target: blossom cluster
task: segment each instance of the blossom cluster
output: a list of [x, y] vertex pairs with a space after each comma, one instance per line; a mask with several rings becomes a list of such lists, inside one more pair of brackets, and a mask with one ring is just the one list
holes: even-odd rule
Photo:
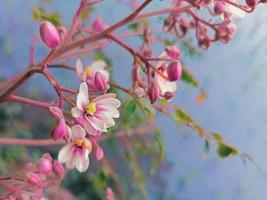
[[120, 115], [118, 109], [121, 105], [120, 101], [116, 99], [116, 95], [112, 93], [107, 93], [109, 76], [109, 72], [105, 69], [106, 65], [104, 61], [96, 61], [84, 70], [81, 62], [79, 59], [76, 65], [78, 77], [82, 80], [76, 98], [76, 106], [71, 109], [71, 113], [73, 118], [73, 123], [71, 127], [67, 125], [61, 109], [57, 107], [50, 107], [51, 114], [59, 120], [52, 132], [52, 136], [55, 140], [64, 139], [67, 144], [59, 151], [58, 158], [59, 162], [66, 163], [66, 166], [71, 169], [74, 168], [81, 172], [86, 171], [89, 166], [89, 156], [93, 148], [95, 149], [95, 156], [97, 160], [103, 159], [104, 154], [103, 149], [97, 144], [97, 140], [103, 133], [107, 132], [107, 129], [115, 125], [114, 118], [119, 118]]

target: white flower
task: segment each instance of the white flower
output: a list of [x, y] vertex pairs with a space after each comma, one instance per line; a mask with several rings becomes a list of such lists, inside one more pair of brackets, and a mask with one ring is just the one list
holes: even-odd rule
[[83, 172], [87, 170], [89, 166], [89, 155], [92, 150], [92, 145], [90, 141], [86, 138], [85, 137], [86, 133], [84, 129], [79, 125], [76, 125], [71, 128], [72, 132], [72, 134], [71, 143], [67, 144], [64, 146], [62, 148], [59, 152], [58, 157], [58, 161], [62, 163], [66, 163], [66, 167], [71, 169], [76, 168], [78, 171]]
[[117, 98], [116, 100], [116, 95], [112, 93], [101, 95], [89, 101], [88, 90], [88, 85], [84, 82], [80, 84], [79, 92], [77, 98], [76, 106], [71, 110], [73, 117], [78, 119], [87, 132], [92, 135], [97, 135], [101, 132], [107, 132], [107, 128], [109, 128], [115, 125], [113, 118], [119, 118], [120, 115], [118, 110], [117, 110], [121, 103]]

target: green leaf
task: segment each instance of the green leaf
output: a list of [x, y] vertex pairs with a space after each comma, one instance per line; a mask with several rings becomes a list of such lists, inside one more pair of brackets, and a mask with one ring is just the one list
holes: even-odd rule
[[218, 144], [217, 151], [217, 153], [220, 157], [224, 158], [231, 155], [236, 155], [238, 152], [234, 149], [232, 147], [228, 146], [225, 144]]
[[159, 146], [160, 160], [163, 160], [165, 149], [165, 145], [162, 138], [161, 133], [158, 129], [153, 129], [153, 134]]
[[223, 141], [223, 137], [219, 134], [218, 133], [214, 133], [212, 134], [215, 140], [219, 143]]
[[205, 139], [204, 142], [204, 153], [207, 155], [209, 152], [210, 148], [210, 144], [209, 140]]
[[128, 119], [135, 113], [137, 105], [136, 106], [136, 102], [135, 99], [131, 99], [133, 100], [128, 101], [125, 106], [124, 111], [124, 117]]
[[192, 123], [193, 121], [193, 120], [187, 112], [180, 108], [176, 108], [175, 111], [175, 118], [177, 122], [181, 122]]
[[184, 67], [183, 68], [182, 74], [182, 78], [181, 80], [195, 87], [199, 87], [199, 83], [198, 81], [190, 71]]
[[128, 27], [129, 29], [133, 30], [137, 30], [139, 27], [139, 23], [131, 23], [133, 24], [129, 24]]

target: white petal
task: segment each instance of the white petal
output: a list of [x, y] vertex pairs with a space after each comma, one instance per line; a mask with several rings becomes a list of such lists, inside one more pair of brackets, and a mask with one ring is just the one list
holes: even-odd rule
[[86, 131], [89, 135], [93, 135], [94, 136], [99, 135], [99, 131], [94, 128], [91, 124], [92, 123], [89, 123], [86, 119], [84, 122], [84, 127]]
[[75, 166], [78, 171], [83, 172], [87, 170], [89, 166], [89, 161], [88, 154], [84, 156], [81, 155], [77, 155], [76, 159], [75, 160]]
[[95, 101], [95, 103], [96, 103], [103, 106], [104, 107], [112, 108], [116, 108], [120, 107], [121, 103], [118, 99], [112, 98], [106, 98], [104, 99], [103, 99]]
[[101, 69], [103, 69], [108, 65], [102, 60], [98, 61], [93, 62], [90, 66], [89, 66], [92, 71], [92, 72], [96, 72]]
[[79, 125], [76, 125], [71, 128], [72, 132], [72, 139], [81, 139], [85, 138], [86, 133], [84, 129]]
[[83, 69], [83, 65], [80, 59], [79, 58], [76, 62], [76, 72], [79, 78], [84, 81], [86, 77], [85, 78], [85, 73]]
[[71, 109], [72, 116], [75, 118], [83, 117], [83, 111], [82, 111], [76, 107], [75, 107]]
[[87, 83], [84, 82], [80, 84], [79, 92], [77, 96], [77, 107], [81, 110], [83, 110], [84, 107], [89, 104], [88, 90]]
[[65, 145], [61, 148], [61, 149], [58, 154], [58, 161], [62, 163], [64, 163], [68, 162], [71, 158], [70, 155], [71, 157], [71, 150], [72, 144], [67, 144]]
[[115, 98], [116, 96], [117, 95], [113, 93], [109, 93], [107, 94], [101, 95], [93, 99], [92, 102], [96, 102], [103, 99], [110, 98]]
[[101, 120], [96, 118], [97, 117], [86, 117], [93, 127], [97, 130], [103, 132], [107, 132], [105, 122]]

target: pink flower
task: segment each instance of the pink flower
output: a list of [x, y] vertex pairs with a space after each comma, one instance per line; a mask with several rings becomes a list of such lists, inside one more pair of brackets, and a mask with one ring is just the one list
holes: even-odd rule
[[[167, 80], [159, 74], [157, 73], [155, 73], [155, 79], [157, 83], [160, 90], [160, 94], [163, 96], [166, 92], [169, 92], [174, 93], [175, 92], [177, 88], [176, 86], [176, 82], [171, 81]], [[163, 61], [159, 61], [156, 65], [156, 67], [163, 75], [168, 76], [167, 69], [168, 64]], [[158, 57], [161, 58], [165, 58], [169, 59], [169, 56], [165, 53], [162, 54]]]
[[[79, 78], [87, 83], [90, 89], [90, 91], [94, 91], [93, 92], [100, 90], [97, 88], [103, 89], [103, 87], [98, 87], [101, 85], [96, 85], [96, 79], [98, 82], [101, 77], [101, 81], [104, 82], [104, 89], [108, 89], [109, 87], [108, 83], [110, 74], [109, 73], [105, 68], [107, 67], [107, 64], [103, 61], [95, 61], [84, 70], [82, 62], [78, 59], [76, 62], [76, 71]], [[98, 77], [95, 76], [98, 74]]]
[[113, 118], [119, 118], [119, 111], [116, 109], [121, 105], [120, 101], [116, 99], [116, 95], [111, 93], [107, 94], [101, 95], [89, 101], [88, 90], [88, 85], [84, 82], [80, 84], [79, 92], [77, 96], [77, 101], [76, 103], [77, 107], [74, 107], [71, 111], [74, 118], [78, 118], [81, 123], [80, 123], [90, 135], [97, 135], [101, 132], [107, 132], [107, 128], [109, 128], [115, 125]]
[[71, 128], [72, 132], [72, 134], [71, 143], [67, 144], [64, 146], [62, 148], [59, 152], [58, 157], [58, 161], [62, 163], [66, 163], [66, 167], [72, 169], [75, 167], [78, 171], [83, 172], [87, 170], [89, 166], [89, 155], [92, 150], [92, 146], [91, 141], [85, 138], [86, 133], [84, 129], [79, 125], [76, 125]]
[[47, 21], [44, 21], [40, 26], [40, 35], [42, 40], [47, 47], [52, 48], [52, 49], [57, 47], [60, 43], [60, 36], [56, 28], [51, 22]]

